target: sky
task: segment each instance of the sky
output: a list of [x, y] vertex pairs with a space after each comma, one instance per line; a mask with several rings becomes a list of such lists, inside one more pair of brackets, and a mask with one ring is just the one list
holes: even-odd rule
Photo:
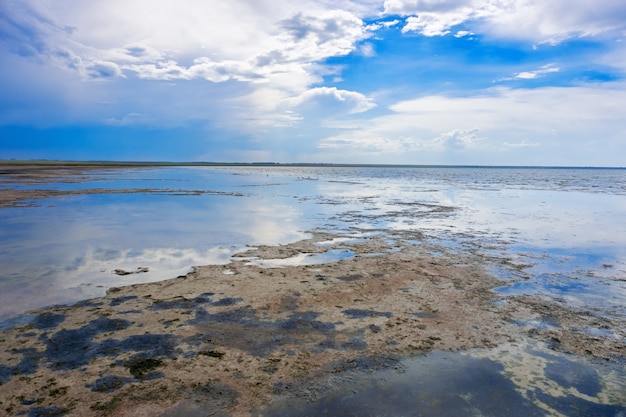
[[0, 159], [253, 162], [591, 166], [626, 166], [626, 2], [622, 0], [235, 0], [223, 1], [85, 0], [7, 0], [0, 2]]

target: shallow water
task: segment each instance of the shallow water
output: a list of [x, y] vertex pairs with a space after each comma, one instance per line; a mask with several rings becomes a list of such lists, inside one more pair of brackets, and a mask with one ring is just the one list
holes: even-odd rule
[[434, 352], [425, 356], [404, 360], [391, 369], [363, 372], [355, 366], [354, 372], [329, 383], [331, 388], [310, 392], [294, 393], [303, 398], [280, 401], [258, 415], [277, 417], [321, 416], [421, 416], [425, 417], [444, 416], [549, 416], [560, 415], [585, 417], [590, 416], [626, 416], [626, 375], [623, 369], [605, 364], [599, 365], [546, 350], [544, 346], [526, 346], [508, 345], [495, 350], [479, 350], [464, 352]]
[[[232, 255], [250, 245], [289, 243], [307, 237], [307, 230], [320, 229], [343, 235], [345, 239], [366, 239], [368, 233], [389, 234], [389, 239], [440, 245], [448, 251], [472, 252], [484, 258], [486, 266], [504, 281], [496, 291], [502, 294], [542, 294], [578, 306], [597, 308], [599, 299], [604, 299], [611, 314], [626, 314], [626, 170], [606, 169], [577, 169], [321, 167], [259, 167], [179, 168], [92, 170], [79, 182], [21, 185], [0, 177], [1, 186], [40, 189], [104, 189], [103, 194], [84, 194], [31, 201], [34, 207], [0, 208], [0, 322], [30, 310], [55, 303], [67, 303], [102, 295], [110, 287], [169, 278], [188, 272], [193, 265], [227, 263]], [[332, 261], [351, 256], [347, 250], [335, 249], [326, 254], [306, 255], [285, 261], [266, 261], [266, 266]], [[113, 273], [116, 268], [134, 272], [139, 267], [149, 267], [149, 272], [120, 276]], [[116, 194], [106, 190], [142, 189], [133, 193]]]

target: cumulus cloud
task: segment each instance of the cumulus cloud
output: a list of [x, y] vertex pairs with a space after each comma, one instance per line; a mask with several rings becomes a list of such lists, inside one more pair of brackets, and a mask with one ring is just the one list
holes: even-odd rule
[[417, 32], [425, 36], [443, 36], [451, 33], [453, 27], [468, 21], [483, 19], [498, 13], [498, 8], [493, 6], [490, 2], [481, 2], [470, 0], [458, 0], [454, 1], [438, 0], [387, 0], [384, 4], [384, 10], [387, 14], [407, 16], [402, 32]]
[[475, 129], [465, 130], [456, 129], [452, 131], [444, 133], [434, 139], [434, 143], [439, 150], [476, 148], [483, 139], [477, 136], [478, 129], [474, 128]]
[[280, 43], [278, 48], [289, 61], [317, 61], [332, 56], [340, 56], [348, 54], [354, 49], [357, 42], [370, 36], [366, 29], [362, 20], [356, 16], [348, 12], [340, 10], [330, 10], [315, 14], [301, 13], [276, 23], [279, 29], [283, 29], [275, 39]]
[[354, 21], [360, 26], [359, 19], [346, 12], [342, 19], [337, 16], [330, 15], [322, 16], [306, 15], [301, 12], [291, 17], [278, 22], [278, 27], [282, 28], [288, 34], [293, 37], [295, 41], [300, 42], [307, 38], [313, 38], [315, 43], [322, 44], [338, 38], [342, 38], [350, 29], [341, 20], [347, 19]]
[[359, 17], [347, 10], [321, 8], [319, 3], [314, 1], [297, 9], [289, 2], [254, 2], [239, 0], [225, 3], [207, 4], [183, 0], [177, 4], [149, 2], [145, 0], [113, 1], [95, 0], [89, 3], [68, 0], [72, 7], [64, 7], [56, 2], [25, 0], [20, 7], [3, 5], [4, 12], [0, 22], [0, 31], [15, 52], [49, 61], [56, 55], [58, 62], [88, 78], [120, 76], [125, 73], [136, 73], [140, 78], [161, 80], [202, 78], [215, 82], [221, 82], [233, 79], [247, 81], [262, 78], [271, 83], [273, 75], [292, 71], [292, 76], [299, 77], [298, 69], [307, 71], [306, 65], [332, 56], [345, 55], [355, 49], [357, 42], [370, 36]]
[[429, 96], [398, 102], [389, 107], [392, 113], [356, 123], [345, 123], [340, 133], [325, 138], [318, 144], [322, 151], [334, 151], [337, 155], [375, 153], [380, 152], [379, 156], [404, 162], [427, 154], [432, 155], [452, 153], [469, 155], [465, 162], [472, 163], [471, 155], [481, 153], [494, 155], [499, 152], [517, 152], [541, 147], [547, 149], [563, 149], [560, 140], [567, 140], [567, 152], [581, 152], [578, 158], [584, 158], [587, 149], [598, 136], [608, 143], [619, 143], [624, 133], [622, 109], [626, 104], [626, 85], [622, 83], [604, 87], [597, 86], [573, 87], [553, 87], [537, 89], [520, 89], [494, 88], [481, 95], [462, 97]]
[[[255, 72], [257, 77], [267, 77], [269, 65], [276, 65], [275, 72], [285, 71], [281, 65], [295, 62], [305, 64], [332, 56], [347, 54], [354, 49], [356, 42], [368, 36], [360, 18], [349, 11], [336, 9], [323, 9], [315, 2], [297, 9], [288, 2], [278, 2], [274, 5], [238, 0], [226, 3], [206, 4], [184, 0], [176, 4], [150, 2], [145, 0], [113, 1], [94, 0], [88, 4], [73, 0], [67, 0], [70, 5], [62, 6], [58, 2], [25, 0], [20, 7], [5, 5], [0, 22], [0, 32], [16, 52], [45, 59], [60, 51], [66, 55], [77, 56], [89, 70], [89, 76], [99, 72], [114, 75], [122, 72], [102, 71], [101, 61], [116, 65], [123, 71], [137, 72], [142, 78], [185, 79], [195, 76], [217, 81], [230, 79], [227, 71], [234, 68], [236, 73]], [[215, 76], [218, 72], [226, 76]]]
[[227, 61], [215, 62], [207, 57], [194, 59], [192, 64], [188, 66], [184, 66], [180, 65], [174, 60], [159, 61], [155, 63], [129, 64], [121, 67], [127, 71], [134, 72], [139, 78], [150, 80], [185, 80], [202, 79], [216, 83], [234, 80], [246, 82], [248, 81], [252, 82], [261, 79], [262, 75], [255, 71], [252, 65], [246, 62], [232, 61]]
[[393, 19], [395, 20], [387, 21], [383, 21], [379, 23], [381, 25], [386, 28], [388, 28], [396, 26], [400, 23], [401, 23], [401, 21], [397, 19]]
[[416, 17], [412, 16], [407, 18], [405, 26], [402, 28], [402, 32], [418, 32], [425, 36], [441, 36], [449, 34], [452, 27], [464, 22], [468, 18], [462, 13], [449, 13], [441, 14], [426, 12], [420, 14]]
[[[251, 129], [262, 124], [268, 126], [293, 126], [306, 117], [293, 108], [327, 100], [337, 112], [358, 113], [373, 107], [372, 101], [355, 91], [310, 89], [329, 75], [339, 81], [341, 67], [324, 64], [327, 59], [356, 52], [368, 57], [376, 54], [373, 45], [364, 41], [373, 35], [373, 29], [363, 23], [361, 16], [376, 14], [379, 1], [323, 0], [308, 0], [298, 3], [282, 0], [235, 0], [228, 2], [202, 2], [182, 0], [176, 4], [146, 0], [94, 0], [87, 3], [79, 0], [24, 0], [18, 3], [3, 2], [0, 7], [0, 53], [9, 53], [40, 65], [41, 71], [50, 66], [63, 70], [86, 82], [83, 101], [93, 90], [97, 80], [117, 81], [108, 83], [112, 114], [102, 114], [97, 120], [115, 124], [129, 124], [141, 118], [130, 117], [120, 118], [120, 114], [142, 113], [142, 119], [157, 123], [176, 118], [215, 118], [228, 112], [230, 123], [223, 117], [214, 123], [229, 123], [239, 129], [247, 124]], [[201, 88], [205, 98], [194, 103], [183, 93], [194, 84], [207, 81], [208, 86]], [[141, 94], [160, 95], [151, 101], [173, 103], [169, 116], [164, 117], [156, 107], [149, 108], [150, 98]], [[178, 96], [165, 86], [177, 83]], [[140, 93], [133, 95], [127, 93], [129, 88]], [[123, 106], [119, 100], [127, 100]]]
[[407, 16], [403, 32], [417, 32], [426, 36], [440, 36], [449, 34], [455, 26], [467, 23], [478, 29], [483, 33], [500, 37], [524, 39], [536, 42], [557, 43], [567, 39], [599, 35], [603, 33], [623, 31], [625, 29], [626, 3], [620, 0], [607, 0], [600, 2], [591, 2], [585, 0], [406, 0], [385, 0], [384, 5], [384, 14]]
[[[346, 154], [346, 150], [400, 154], [408, 152], [468, 152], [478, 149], [522, 150], [544, 145], [557, 132], [567, 132], [574, 137], [592, 133], [590, 126], [597, 121], [600, 130], [613, 137], [609, 127], [623, 133], [616, 116], [625, 89], [613, 82], [613, 89], [574, 87], [567, 89], [543, 88], [535, 90], [491, 89], [482, 93], [463, 92], [464, 78], [458, 77], [457, 97], [430, 95], [383, 106], [398, 81], [381, 76], [374, 84], [362, 82], [369, 76], [349, 78], [353, 71], [343, 71], [353, 60], [332, 58], [359, 55], [358, 61], [378, 62], [391, 57], [387, 43], [399, 31], [426, 36], [474, 36], [490, 45], [493, 38], [517, 38], [538, 45], [543, 42], [557, 43], [568, 39], [626, 33], [626, 3], [621, 0], [590, 1], [586, 0], [419, 0], [235, 0], [224, 2], [125, 0], [21, 0], [17, 2], [0, 2], [0, 59], [12, 65], [0, 70], [6, 81], [2, 120], [31, 120], [42, 120], [41, 113], [60, 123], [90, 120], [114, 125], [203, 123], [236, 133], [230, 137], [275, 137], [276, 131], [287, 136], [326, 135], [319, 148]], [[542, 62], [517, 69], [488, 67], [509, 80], [533, 80], [558, 72], [568, 62], [546, 65]], [[626, 58], [605, 51], [623, 50], [616, 42], [602, 50], [605, 65], [626, 67]], [[439, 59], [442, 65], [447, 65], [444, 49]], [[32, 112], [37, 103], [42, 103], [40, 113]], [[298, 131], [282, 129], [295, 126], [305, 127]], [[369, 111], [379, 104], [376, 113]]]
[[347, 107], [347, 113], [352, 114], [364, 112], [377, 106], [371, 100], [362, 94], [357, 92], [337, 89], [336, 87], [316, 87], [308, 90], [297, 97], [289, 100], [290, 104], [296, 107], [308, 104], [322, 104], [324, 107], [330, 104], [332, 108], [327, 109], [332, 112], [336, 110], [337, 105]]

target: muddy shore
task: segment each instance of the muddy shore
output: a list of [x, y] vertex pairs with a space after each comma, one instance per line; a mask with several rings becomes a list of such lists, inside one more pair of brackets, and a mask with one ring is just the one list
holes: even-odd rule
[[[622, 365], [625, 355], [626, 322], [618, 318], [574, 309], [556, 300], [538, 297], [504, 297], [491, 290], [502, 282], [486, 272], [481, 257], [415, 243], [420, 235], [386, 231], [353, 241], [323, 231], [311, 231], [311, 238], [287, 245], [255, 247], [236, 255], [228, 265], [198, 266], [192, 273], [165, 281], [109, 289], [107, 296], [68, 306], [51, 307], [37, 311], [34, 322], [0, 333], [0, 415], [144, 416], [205, 415], [230, 416], [264, 415], [263, 409], [279, 398], [290, 397], [313, 401], [327, 389], [329, 378], [349, 372], [394, 368], [404, 358], [426, 355], [434, 351], [456, 351], [480, 348], [494, 349], [503, 345], [531, 340], [544, 343], [554, 351]], [[263, 263], [335, 249], [350, 251], [345, 259], [318, 265], [267, 267]], [[611, 329], [613, 335], [589, 334], [583, 328]], [[22, 195], [24, 199], [47, 197], [45, 189], [38, 196]], [[1, 203], [22, 201], [14, 194]], [[527, 324], [549, 321], [550, 327]]]

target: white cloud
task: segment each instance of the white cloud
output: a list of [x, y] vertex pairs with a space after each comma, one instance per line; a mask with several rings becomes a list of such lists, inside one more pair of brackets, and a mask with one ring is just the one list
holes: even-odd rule
[[603, 33], [625, 31], [626, 3], [621, 0], [606, 0], [594, 2], [585, 0], [402, 0], [385, 0], [384, 5], [384, 14], [408, 16], [403, 31], [414, 31], [427, 36], [439, 36], [451, 33], [454, 26], [464, 23], [471, 23], [474, 29], [479, 28], [482, 33], [500, 37], [525, 39], [534, 42], [558, 43], [566, 39], [599, 35]]
[[489, 2], [481, 2], [470, 0], [458, 0], [454, 1], [434, 0], [387, 0], [384, 5], [386, 13], [407, 16], [406, 23], [402, 30], [404, 32], [417, 32], [425, 36], [443, 36], [451, 33], [453, 27], [461, 24], [467, 21], [483, 19], [498, 13], [499, 9]]
[[359, 52], [364, 56], [368, 57], [372, 57], [376, 55], [376, 51], [374, 46], [372, 43], [366, 42], [368, 43], [363, 43], [359, 48]]
[[389, 28], [398, 25], [400, 22], [400, 20], [396, 19], [389, 21], [384, 21], [380, 22], [381, 25], [387, 28]]
[[509, 77], [501, 79], [502, 81], [519, 79], [526, 80], [539, 78], [551, 73], [555, 73], [560, 71], [559, 67], [554, 66], [554, 64], [546, 64], [538, 69], [531, 71], [524, 71], [515, 73], [513, 77]]
[[600, 35], [604, 33], [624, 31], [626, 23], [626, 3], [620, 0], [589, 1], [585, 0], [520, 0], [505, 2], [497, 15], [488, 21], [485, 30], [492, 35], [523, 39], [539, 42], [557, 43], [570, 38], [576, 38]]
[[349, 12], [338, 10], [322, 11], [315, 14], [309, 13], [299, 13], [289, 18], [280, 21], [276, 24], [281, 31], [275, 38], [278, 43], [272, 51], [278, 50], [285, 58], [285, 62], [305, 62], [318, 61], [327, 57], [345, 55], [353, 50], [357, 41], [367, 38], [370, 34], [366, 32], [362, 20]]
[[[594, 147], [593, 153], [610, 155], [623, 139], [626, 129], [621, 110], [626, 106], [626, 83], [614, 84], [609, 87], [592, 86], [527, 89], [494, 88], [479, 96], [461, 97], [429, 96], [395, 103], [389, 107], [392, 113], [365, 121], [344, 125], [342, 132], [324, 139], [319, 144], [321, 151], [331, 150], [337, 155], [361, 155], [378, 153], [378, 157], [399, 162], [428, 163], [427, 155], [464, 154], [467, 159], [459, 163], [475, 163], [477, 158], [493, 158], [502, 153], [530, 152], [540, 146], [545, 152], [531, 157], [546, 160], [552, 157], [567, 155], [582, 161], [589, 157], [589, 147]], [[594, 144], [597, 140], [605, 144], [603, 149]], [[526, 163], [518, 158], [508, 163]]]
[[[313, 103], [325, 105], [331, 104], [332, 109], [327, 109], [334, 113], [337, 104], [348, 107], [347, 113], [352, 114], [364, 112], [377, 106], [372, 101], [362, 94], [357, 92], [337, 89], [336, 87], [318, 87], [311, 89], [292, 99], [289, 99], [289, 103], [295, 107]], [[335, 106], [328, 102], [328, 99], [331, 99]]]
[[535, 71], [532, 72], [521, 72], [516, 74], [514, 78], [519, 79], [536, 79], [539, 73]]
[[424, 12], [446, 12], [464, 7], [472, 4], [472, 0], [384, 0], [384, 11], [386, 14], [409, 15]]
[[417, 17], [411, 16], [406, 19], [406, 24], [402, 29], [402, 33], [411, 32], [418, 32], [425, 36], [440, 36], [447, 35], [452, 27], [461, 23], [467, 19], [463, 14], [441, 14], [426, 12], [422, 12]]
[[232, 79], [247, 81], [259, 78], [270, 80], [272, 74], [285, 72], [292, 63], [302, 68], [309, 64], [333, 56], [344, 55], [354, 50], [356, 42], [369, 36], [360, 18], [349, 11], [323, 8], [318, 2], [313, 1], [297, 6], [285, 1], [281, 2], [234, 0], [230, 2], [206, 3], [184, 0], [174, 3], [139, 0], [94, 0], [87, 3], [75, 0], [60, 2], [42, 0], [25, 2], [23, 8], [9, 15], [7, 27], [13, 34], [14, 45], [44, 60], [54, 60], [73, 69], [82, 68], [81, 74], [91, 77], [95, 75], [119, 76], [123, 73], [137, 73], [140, 78], [165, 80], [203, 78], [219, 83]]
[[458, 38], [463, 38], [461, 37], [469, 36], [473, 35], [473, 33], [469, 31], [461, 30], [460, 30], [456, 32], [454, 36]]
[[[24, 0], [19, 3], [0, 3], [0, 49], [31, 63], [33, 71], [47, 72], [46, 67], [51, 66], [77, 76], [77, 82], [84, 81], [80, 101], [99, 95], [108, 96], [112, 113], [106, 114], [107, 108], [100, 107], [101, 114], [98, 120], [116, 124], [129, 124], [135, 121], [162, 123], [180, 118], [188, 120], [214, 118], [237, 129], [252, 129], [258, 126], [292, 126], [305, 117], [289, 108], [327, 97], [340, 105], [332, 107], [337, 111], [362, 112], [374, 106], [364, 95], [343, 90], [311, 90], [311, 86], [320, 83], [327, 74], [338, 78], [341, 67], [324, 64], [325, 59], [357, 51], [366, 56], [376, 54], [373, 45], [364, 41], [373, 34], [360, 17], [378, 13], [379, 1], [307, 0], [296, 3], [285, 0], [235, 0], [227, 2], [202, 2], [182, 0], [176, 3], [141, 0], [95, 0], [87, 2], [76, 0]], [[187, 96], [191, 84], [205, 81], [207, 85]], [[168, 102], [168, 114], [158, 110], [153, 102]], [[108, 80], [108, 90], [101, 90], [93, 80]], [[142, 118], [118, 116], [124, 114], [142, 114]], [[168, 85], [175, 82], [178, 95]], [[205, 95], [198, 101], [200, 90]], [[77, 106], [87, 108], [82, 101]], [[70, 113], [78, 117], [79, 111]]]
[[442, 133], [435, 137], [429, 136], [430, 132], [420, 132], [421, 128], [407, 129], [395, 129], [392, 134], [385, 134], [384, 130], [374, 126], [366, 131], [360, 131], [356, 134], [352, 133], [336, 135], [321, 141], [319, 147], [323, 149], [335, 149], [340, 151], [361, 154], [392, 154], [403, 155], [409, 153], [429, 151], [440, 153], [452, 151], [460, 151], [479, 148], [483, 139], [478, 134], [478, 129], [461, 130], [457, 129]]
[[479, 129], [473, 128], [475, 129], [463, 130], [456, 129], [452, 131], [444, 133], [434, 139], [434, 142], [440, 150], [446, 150], [467, 149], [476, 148], [483, 139], [477, 135]]
[[329, 150], [335, 151], [342, 159], [338, 160], [344, 162], [350, 156], [375, 155], [385, 157], [392, 155], [400, 155], [428, 149], [434, 146], [434, 141], [430, 140], [425, 140], [412, 136], [407, 132], [408, 136], [401, 136], [395, 137], [385, 136], [384, 132], [378, 132], [375, 128], [370, 131], [360, 131], [358, 135], [352, 134], [341, 134], [321, 140], [318, 147], [324, 151]]
[[[94, 121], [116, 125], [180, 126], [192, 121], [216, 127], [220, 133], [235, 130], [231, 137], [275, 138], [280, 133], [313, 141], [323, 128], [326, 136], [319, 149], [336, 150], [343, 157], [350, 151], [395, 154], [430, 152], [522, 151], [545, 146], [557, 135], [581, 142], [586, 134], [614, 140], [625, 130], [618, 110], [625, 105], [623, 84], [613, 83], [611, 90], [594, 86], [529, 90], [493, 89], [468, 97], [426, 96], [393, 104], [381, 110], [387, 92], [396, 88], [396, 79], [378, 80], [387, 90], [365, 95], [356, 88], [369, 74], [333, 87], [323, 87], [328, 80], [342, 81], [344, 66], [327, 62], [350, 53], [385, 59], [385, 35], [391, 27], [428, 36], [490, 36], [522, 39], [538, 45], [572, 38], [626, 33], [626, 3], [621, 0], [590, 1], [586, 0], [321, 0], [234, 0], [226, 2], [123, 0], [22, 0], [0, 3], [0, 70], [5, 91], [0, 123], [38, 123], [55, 125]], [[561, 70], [555, 63], [538, 68], [532, 66], [506, 70], [512, 79], [532, 80]], [[599, 52], [607, 54], [594, 64], [626, 67], [626, 49], [616, 42]], [[376, 104], [371, 97], [377, 97], [378, 117], [367, 120]], [[462, 78], [456, 91], [461, 94]], [[300, 126], [300, 130], [284, 128]]]

